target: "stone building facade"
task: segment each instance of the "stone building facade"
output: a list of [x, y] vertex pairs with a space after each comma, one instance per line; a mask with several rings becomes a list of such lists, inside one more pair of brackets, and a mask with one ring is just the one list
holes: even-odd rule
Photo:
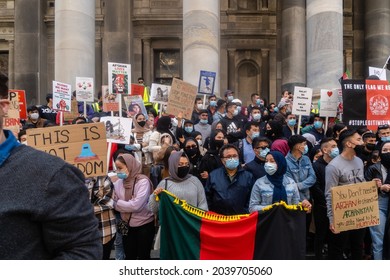
[[[202, 35], [207, 31], [218, 39], [210, 48], [217, 56], [217, 61], [212, 62], [217, 70], [218, 94], [222, 95], [226, 89], [232, 89], [244, 103], [250, 102], [250, 93], [257, 92], [268, 101], [279, 101], [282, 89], [293, 90], [295, 85], [312, 87], [315, 92], [322, 88], [339, 88], [338, 79], [346, 69], [359, 80], [367, 76], [368, 66], [382, 67], [390, 53], [390, 0], [210, 0], [203, 2], [205, 9], [194, 18], [194, 13], [198, 8], [193, 6], [194, 0], [93, 0], [95, 12], [95, 31], [91, 30], [95, 37], [95, 88], [107, 83], [107, 62], [129, 63], [132, 67], [132, 82], [136, 82], [138, 77], [143, 76], [146, 83], [169, 83], [174, 76], [187, 79], [186, 75], [200, 75], [186, 72], [197, 60], [193, 53], [187, 53], [188, 40], [193, 40], [194, 48], [203, 49]], [[51, 91], [52, 82], [55, 78], [55, 18], [56, 1], [81, 2], [78, 0], [0, 0], [0, 69], [8, 74], [10, 88], [27, 90], [28, 103], [44, 103], [44, 96]], [[216, 7], [220, 11], [210, 16], [210, 11]]]

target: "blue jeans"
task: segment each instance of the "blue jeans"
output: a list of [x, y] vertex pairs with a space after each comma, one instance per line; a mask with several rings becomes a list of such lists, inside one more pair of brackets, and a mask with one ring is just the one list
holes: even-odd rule
[[383, 243], [385, 227], [386, 222], [388, 213], [388, 206], [389, 198], [388, 194], [385, 194], [379, 193], [378, 198], [379, 212], [380, 224], [376, 226], [373, 226], [369, 228], [371, 236], [372, 242], [373, 258], [376, 260], [382, 260], [383, 247]]

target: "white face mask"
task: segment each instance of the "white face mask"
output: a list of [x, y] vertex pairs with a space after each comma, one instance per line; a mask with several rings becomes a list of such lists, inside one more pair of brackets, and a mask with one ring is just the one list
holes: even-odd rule
[[26, 145], [27, 145], [27, 140], [25, 141], [21, 141], [21, 144]]
[[197, 104], [197, 108], [200, 110], [201, 109], [203, 109], [203, 104]]
[[202, 146], [203, 143], [202, 140], [197, 140], [199, 146]]
[[32, 120], [37, 120], [39, 117], [39, 113], [32, 113], [31, 112], [30, 117]]

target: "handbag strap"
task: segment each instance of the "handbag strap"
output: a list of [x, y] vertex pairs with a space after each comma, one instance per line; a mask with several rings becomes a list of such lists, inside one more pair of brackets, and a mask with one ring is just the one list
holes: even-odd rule
[[[135, 185], [137, 181], [137, 177], [136, 176], [134, 183], [131, 195], [131, 197], [129, 197], [129, 189], [125, 189], [125, 200], [127, 201], [131, 199], [134, 195]], [[129, 224], [132, 214], [132, 212], [130, 212], [129, 218], [127, 222], [127, 224]]]

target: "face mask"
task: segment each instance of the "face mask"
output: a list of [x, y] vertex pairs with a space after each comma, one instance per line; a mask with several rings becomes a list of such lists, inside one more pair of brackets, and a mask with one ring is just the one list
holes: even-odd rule
[[252, 134], [251, 137], [252, 140], [257, 137], [259, 137], [260, 133], [258, 132], [256, 132]]
[[264, 149], [261, 149], [259, 153], [259, 156], [264, 159], [265, 159], [267, 154], [269, 153], [270, 149], [268, 148]]
[[288, 125], [291, 126], [295, 126], [296, 124], [296, 119], [289, 119], [288, 121]]
[[238, 113], [239, 112], [241, 112], [242, 108], [241, 106], [237, 106]]
[[279, 112], [279, 108], [278, 107], [274, 107], [274, 112], [277, 112], [275, 113]]
[[233, 170], [237, 168], [239, 164], [239, 160], [237, 159], [230, 158], [232, 159], [228, 159], [225, 164], [226, 168], [230, 170]]
[[182, 167], [178, 167], [178, 171], [177, 175], [179, 178], [183, 178], [189, 173], [190, 167], [188, 166], [180, 166]]
[[304, 155], [308, 153], [308, 146], [306, 145], [305, 144], [303, 153]]
[[172, 118], [174, 119], [171, 119], [171, 124], [174, 128], [175, 127], [178, 125], [178, 120], [176, 118]]
[[202, 146], [203, 143], [202, 140], [197, 140], [199, 146]]
[[254, 114], [253, 116], [253, 120], [258, 121], [261, 119], [261, 114]]
[[233, 116], [237, 116], [239, 111], [237, 108], [236, 108], [234, 112], [233, 111]]
[[197, 104], [197, 107], [199, 110], [203, 108], [203, 104]]
[[315, 121], [314, 124], [314, 128], [317, 129], [321, 129], [323, 125], [322, 121]]
[[376, 145], [375, 144], [367, 143], [366, 146], [367, 149], [371, 151], [373, 151], [374, 150]]
[[384, 142], [390, 141], [390, 136], [383, 136], [382, 138], [381, 136], [381, 141]]
[[210, 106], [212, 107], [216, 107], [217, 105], [217, 101], [210, 101]]
[[208, 120], [206, 119], [207, 120], [201, 119], [200, 118], [200, 123], [203, 124], [208, 124]]
[[144, 127], [146, 123], [146, 121], [141, 121], [137, 123], [139, 124], [137, 125], [141, 125], [139, 126]]
[[214, 140], [216, 149], [219, 150], [224, 144], [224, 140]]
[[27, 141], [22, 141], [21, 144], [26, 145], [27, 145]]
[[184, 128], [187, 133], [192, 133], [193, 129], [192, 125], [191, 127], [186, 127]]
[[125, 149], [129, 151], [137, 150], [135, 149], [137, 148], [133, 145], [125, 145]]
[[39, 113], [32, 113], [31, 115], [30, 113], [30, 118], [33, 120], [37, 120], [39, 117]]
[[235, 98], [232, 96], [228, 96], [227, 100], [228, 98], [228, 101], [231, 101]]
[[273, 163], [268, 163], [268, 162], [264, 164], [264, 168], [266, 173], [270, 175], [276, 174], [275, 173], [277, 170], [277, 165]]
[[256, 100], [256, 105], [259, 105], [257, 106], [261, 105], [261, 100], [259, 99]]
[[267, 137], [272, 137], [273, 133], [272, 129], [268, 130], [267, 129], [265, 133]]
[[264, 101], [261, 100], [260, 102], [260, 106], [264, 106]]
[[129, 176], [125, 173], [123, 172], [118, 172], [117, 175], [118, 178], [121, 179], [125, 179]]
[[339, 150], [336, 146], [336, 148], [333, 148], [330, 153], [331, 154], [329, 154], [332, 159], [338, 156], [339, 154]]
[[363, 145], [356, 145], [354, 148], [356, 154], [359, 154], [363, 151], [364, 147]]
[[186, 147], [185, 151], [188, 157], [190, 157], [190, 158], [196, 155], [198, 151], [198, 150], [197, 148], [193, 148], [187, 149]]
[[386, 166], [389, 166], [390, 164], [390, 153], [383, 153], [380, 155], [381, 161], [381, 163]]

